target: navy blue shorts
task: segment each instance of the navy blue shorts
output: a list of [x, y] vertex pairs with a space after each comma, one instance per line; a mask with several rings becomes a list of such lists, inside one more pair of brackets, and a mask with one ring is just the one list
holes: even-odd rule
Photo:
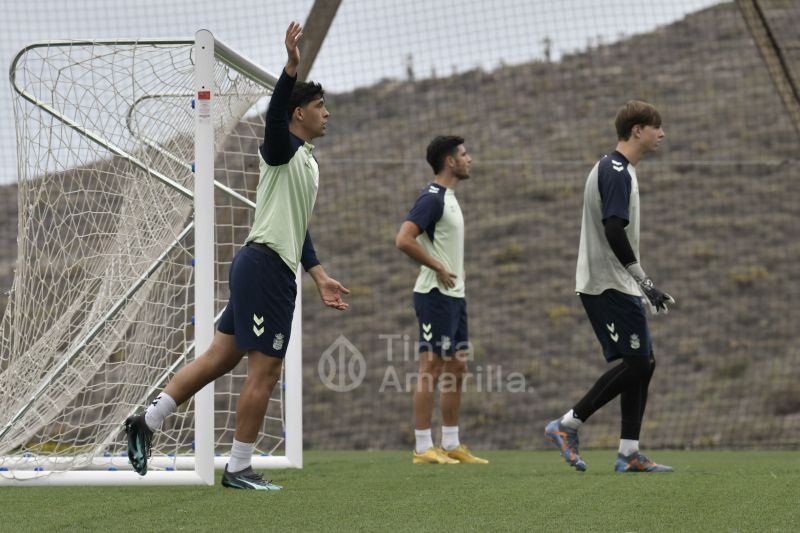
[[238, 251], [231, 264], [229, 277], [230, 299], [221, 317], [217, 328], [220, 332], [235, 336], [237, 349], [242, 351], [255, 350], [267, 355], [280, 358], [284, 358], [289, 342], [297, 292], [295, 275], [279, 256], [271, 255], [250, 246], [245, 246]]
[[414, 292], [413, 296], [416, 315], [419, 322], [419, 352], [433, 352], [442, 357], [446, 357], [458, 351], [470, 352], [468, 333], [467, 304], [465, 298], [458, 298], [444, 295], [436, 288], [427, 293], [420, 293]]
[[625, 356], [653, 356], [652, 340], [649, 332], [644, 304], [641, 297], [630, 295], [613, 289], [609, 289], [598, 295], [579, 294], [581, 300], [597, 337], [603, 348], [605, 360], [610, 361]]

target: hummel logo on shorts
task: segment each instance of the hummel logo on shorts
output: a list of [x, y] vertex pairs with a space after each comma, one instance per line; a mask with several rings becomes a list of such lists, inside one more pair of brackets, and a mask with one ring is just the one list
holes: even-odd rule
[[615, 327], [614, 323], [610, 323], [612, 324], [607, 324], [606, 326], [609, 332], [610, 338], [615, 342], [617, 342], [619, 338], [619, 333], [615, 333]]
[[263, 316], [259, 317], [254, 314], [253, 317], [254, 324], [253, 327], [253, 331], [256, 336], [259, 337], [263, 334], [265, 329], [263, 325], [264, 321]]

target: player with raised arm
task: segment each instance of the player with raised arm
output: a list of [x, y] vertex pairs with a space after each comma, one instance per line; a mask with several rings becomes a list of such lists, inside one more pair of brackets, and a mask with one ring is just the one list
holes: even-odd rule
[[299, 262], [314, 280], [324, 305], [339, 310], [346, 310], [350, 306], [341, 299], [349, 291], [326, 273], [318, 260], [307, 228], [317, 195], [319, 171], [310, 141], [324, 135], [329, 116], [322, 87], [314, 82], [296, 82], [297, 67], [300, 61], [298, 42], [302, 34], [299, 23], [291, 22], [286, 33], [287, 62], [276, 84], [267, 110], [264, 142], [260, 147], [260, 170], [254, 222], [245, 244], [236, 254], [230, 266], [230, 299], [219, 321], [218, 329], [208, 350], [178, 372], [144, 412], [130, 417], [125, 421], [129, 461], [140, 475], [146, 475], [153, 433], [160, 429], [164, 419], [208, 383], [232, 370], [246, 354], [248, 361], [248, 372], [237, 403], [236, 428], [229, 462], [222, 477], [223, 487], [278, 491], [281, 487], [263, 479], [251, 466], [251, 459], [272, 391], [280, 377], [282, 364], [288, 345], [297, 290], [295, 274]]
[[580, 456], [578, 446], [578, 430], [591, 415], [619, 394], [621, 402], [621, 439], [615, 466], [616, 472], [672, 472], [673, 468], [652, 462], [639, 451], [639, 437], [648, 394], [648, 387], [655, 368], [655, 361], [644, 303], [645, 299], [654, 314], [665, 313], [674, 300], [670, 295], [656, 288], [641, 266], [639, 250], [639, 191], [635, 166], [647, 154], [656, 150], [664, 136], [659, 111], [651, 104], [634, 100], [626, 103], [618, 112], [615, 119], [618, 143], [615, 151], [601, 159], [590, 172], [585, 186], [582, 225], [576, 275], [576, 288], [608, 363], [621, 358], [621, 363], [607, 371], [572, 409], [546, 426], [545, 435], [557, 448], [569, 465], [580, 471], [586, 470], [586, 464]]
[[[468, 328], [464, 278], [464, 219], [454, 190], [461, 181], [469, 178], [471, 158], [464, 146], [464, 139], [456, 136], [439, 136], [428, 145], [426, 158], [435, 175], [435, 180], [423, 189], [399, 230], [396, 239], [396, 247], [422, 266], [414, 288], [414, 305], [419, 324], [419, 374], [414, 399], [415, 433], [416, 441], [412, 464], [455, 464], [460, 463], [487, 464], [487, 460], [475, 456], [460, 442], [458, 423], [461, 394], [469, 350]], [[443, 422], [441, 447], [434, 447], [431, 430], [434, 392], [440, 383], [440, 406]]]

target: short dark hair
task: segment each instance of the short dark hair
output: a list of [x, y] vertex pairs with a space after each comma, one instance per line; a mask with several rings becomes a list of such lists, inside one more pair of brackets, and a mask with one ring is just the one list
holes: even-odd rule
[[320, 83], [300, 81], [295, 84], [289, 102], [289, 118], [291, 121], [295, 108], [303, 106], [319, 98], [324, 98], [324, 91]]
[[661, 126], [661, 117], [655, 106], [647, 102], [636, 100], [630, 100], [618, 110], [615, 119], [615, 126], [619, 140], [627, 141], [630, 137], [632, 129], [635, 125], [650, 126], [657, 128]]
[[463, 137], [458, 136], [438, 136], [430, 142], [427, 148], [426, 159], [433, 170], [434, 174], [438, 174], [444, 166], [444, 161], [446, 157], [455, 155], [457, 147], [465, 142]]

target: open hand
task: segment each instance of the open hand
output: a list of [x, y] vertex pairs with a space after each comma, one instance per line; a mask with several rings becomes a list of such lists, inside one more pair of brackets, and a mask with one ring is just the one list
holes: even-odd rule
[[302, 35], [302, 29], [299, 23], [292, 21], [286, 31], [285, 44], [287, 52], [287, 66], [296, 67], [300, 61], [300, 51], [297, 43]]
[[342, 295], [349, 294], [350, 291], [333, 278], [327, 277], [318, 283], [317, 286], [320, 296], [324, 305], [341, 311], [349, 309], [349, 304], [348, 304], [342, 300]]

